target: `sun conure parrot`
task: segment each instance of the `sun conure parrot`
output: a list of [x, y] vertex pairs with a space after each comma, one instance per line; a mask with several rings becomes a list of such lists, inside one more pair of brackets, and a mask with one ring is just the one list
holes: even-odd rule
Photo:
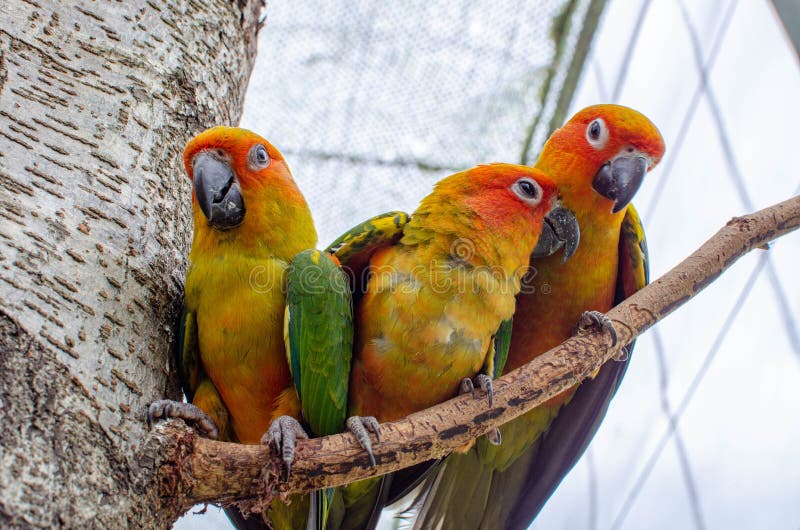
[[[643, 229], [636, 211], [629, 204], [647, 172], [659, 162], [665, 149], [659, 130], [641, 113], [618, 105], [597, 105], [581, 110], [548, 139], [535, 166], [553, 178], [562, 196], [562, 205], [575, 213], [581, 228], [581, 246], [567, 264], [553, 257], [537, 260], [533, 286], [517, 296], [510, 350], [505, 370], [513, 370], [572, 336], [579, 321], [604, 323], [603, 313], [647, 283], [647, 253]], [[592, 378], [500, 428], [503, 444], [495, 447], [481, 440], [468, 453], [450, 455], [436, 475], [427, 479], [425, 492], [417, 499], [418, 516], [414, 528], [473, 529], [523, 529], [528, 527], [567, 472], [575, 465], [597, 430], [627, 368], [631, 345], [624, 359], [606, 363]]]
[[[367, 429], [375, 431], [376, 421], [393, 421], [456, 396], [460, 390], [474, 392], [477, 385], [485, 391], [491, 405], [491, 380], [505, 362], [508, 342], [501, 336], [509, 331], [516, 296], [532, 255], [549, 254], [563, 246], [565, 260], [574, 252], [580, 235], [575, 217], [560, 206], [557, 189], [543, 173], [530, 167], [506, 164], [482, 165], [448, 177], [439, 182], [411, 216], [395, 212], [368, 221], [343, 236], [329, 247], [356, 279], [356, 335], [350, 383], [348, 426], [358, 434], [359, 417]], [[331, 515], [331, 528], [362, 528], [374, 526], [381, 507], [381, 495], [389, 486], [383, 478], [358, 482], [345, 488], [343, 514]], [[551, 236], [544, 246], [538, 246], [544, 223]], [[358, 440], [370, 451], [369, 437], [363, 428]]]
[[[184, 153], [185, 168], [192, 185], [194, 231], [176, 354], [178, 373], [188, 403], [160, 400], [151, 405], [147, 419], [180, 417], [196, 425], [208, 437], [248, 444], [275, 443], [289, 466], [293, 457], [295, 437], [307, 437], [298, 420], [302, 420], [315, 435], [333, 434], [344, 429], [349, 371], [352, 352], [352, 311], [347, 278], [329, 254], [313, 250], [318, 240], [310, 211], [280, 152], [260, 136], [240, 128], [216, 127], [199, 134], [187, 144]], [[266, 513], [274, 528], [304, 528], [310, 511], [308, 497], [295, 496], [289, 505], [275, 501]], [[228, 509], [228, 515], [239, 528], [265, 527], [259, 516], [244, 520], [238, 510]], [[323, 498], [315, 509], [326, 511]]]

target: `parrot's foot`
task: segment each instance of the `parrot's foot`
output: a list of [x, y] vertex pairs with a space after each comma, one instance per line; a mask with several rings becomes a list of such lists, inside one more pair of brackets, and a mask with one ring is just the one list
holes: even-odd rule
[[378, 422], [374, 416], [351, 416], [346, 421], [346, 425], [348, 429], [356, 438], [363, 449], [368, 453], [371, 467], [376, 467], [376, 462], [373, 452], [369, 432], [374, 434], [377, 442], [380, 442], [380, 427]]
[[584, 311], [578, 324], [579, 330], [584, 330], [594, 326], [609, 333], [612, 339], [612, 347], [616, 345], [618, 341], [618, 335], [613, 323], [609, 317], [603, 313], [598, 311]]
[[216, 440], [218, 437], [218, 429], [213, 420], [197, 406], [187, 403], [168, 400], [158, 400], [149, 406], [146, 419], [148, 426], [161, 419], [179, 418], [199, 430], [204, 437]]
[[[476, 393], [475, 384], [488, 395], [489, 407], [491, 408], [493, 404], [493, 384], [491, 378], [485, 374], [479, 374], [475, 377], [475, 381], [469, 378], [464, 378], [461, 383], [460, 388], [460, 394], [472, 393], [473, 400], [477, 398]], [[499, 429], [496, 428], [486, 433], [485, 437], [490, 444], [497, 446], [501, 444], [502, 439]], [[474, 445], [474, 441], [455, 451], [465, 453]]]
[[308, 435], [298, 421], [294, 418], [290, 416], [280, 416], [272, 422], [267, 431], [261, 438], [261, 444], [274, 447], [283, 461], [286, 469], [285, 481], [288, 482], [290, 476], [292, 464], [294, 460], [297, 438], [308, 439]]
[[493, 385], [492, 380], [487, 374], [478, 374], [473, 380], [469, 378], [464, 378], [461, 383], [460, 388], [460, 394], [471, 393], [473, 398], [477, 398], [475, 385], [487, 394], [490, 408], [493, 404]]

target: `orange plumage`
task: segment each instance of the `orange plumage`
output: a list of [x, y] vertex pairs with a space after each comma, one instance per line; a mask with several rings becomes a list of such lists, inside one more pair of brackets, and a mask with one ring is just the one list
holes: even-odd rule
[[[580, 247], [566, 264], [556, 256], [534, 260], [532, 282], [518, 297], [506, 371], [515, 369], [572, 336], [584, 311], [595, 310], [604, 312], [610, 309], [619, 295], [626, 296], [645, 284], [644, 237], [634, 210], [628, 205], [646, 172], [658, 163], [664, 152], [664, 143], [656, 127], [643, 115], [631, 109], [615, 105], [596, 105], [579, 111], [547, 141], [535, 166], [550, 176], [558, 186], [564, 207], [575, 213], [581, 229]], [[595, 381], [583, 382], [581, 395], [574, 398], [574, 387], [501, 428], [503, 443], [499, 448], [480, 441], [469, 454], [450, 456], [436, 481], [432, 481], [415, 528], [527, 528], [559, 482], [586, 448], [598, 426], [626, 368], [622, 362], [606, 364]], [[631, 241], [622, 241], [620, 236], [624, 221], [634, 233]], [[475, 501], [466, 505], [462, 501], [467, 495]]]
[[[588, 310], [608, 311], [612, 306], [618, 274], [620, 229], [626, 210], [612, 213], [613, 201], [597, 193], [592, 187], [592, 179], [604, 163], [629, 149], [647, 154], [650, 169], [659, 162], [664, 150], [664, 143], [658, 130], [646, 117], [628, 108], [612, 105], [598, 105], [584, 109], [571, 118], [565, 126], [555, 132], [545, 145], [535, 167], [552, 176], [562, 194], [564, 206], [574, 212], [581, 227], [581, 245], [572, 258], [563, 265], [556, 256], [537, 260], [533, 292], [519, 297], [507, 367], [508, 371], [527, 363], [537, 355], [559, 344], [571, 335], [582, 313]], [[603, 148], [597, 149], [584, 140], [588, 125], [599, 117], [605, 121], [608, 131], [608, 140]]]
[[[223, 231], [214, 227], [198, 203], [197, 191], [193, 189], [194, 234], [185, 289], [185, 309], [196, 317], [200, 368], [213, 384], [192, 389], [193, 401], [219, 422], [225, 423], [225, 419], [214, 416], [213, 410], [226, 409], [235, 440], [245, 443], [257, 443], [273, 419], [281, 415], [299, 416], [299, 407], [292, 385], [283, 342], [284, 295], [283, 286], [286, 267], [298, 252], [316, 246], [316, 234], [308, 207], [279, 151], [261, 137], [247, 130], [227, 127], [215, 127], [200, 134], [189, 142], [184, 152], [184, 161], [188, 177], [194, 181], [194, 164], [199, 153], [206, 153], [229, 165], [240, 187], [246, 213], [238, 226]], [[253, 148], [264, 146], [269, 161], [265, 167], [256, 167], [252, 159]]]
[[[514, 299], [540, 233], [544, 216], [551, 208], [557, 194], [554, 185], [539, 172], [523, 166], [493, 163], [445, 178], [416, 210], [397, 244], [378, 251], [371, 259], [372, 275], [357, 312], [357, 339], [351, 378], [349, 407], [352, 414], [376, 416], [380, 421], [394, 420], [455, 396], [462, 378], [476, 375], [486, 363], [492, 337], [501, 323], [514, 313]], [[519, 198], [512, 188], [520, 178], [534, 179], [541, 187], [543, 195], [540, 202], [533, 207]]]

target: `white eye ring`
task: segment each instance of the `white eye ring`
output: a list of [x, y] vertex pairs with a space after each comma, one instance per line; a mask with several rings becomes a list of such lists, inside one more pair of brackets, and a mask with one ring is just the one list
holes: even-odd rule
[[248, 156], [250, 165], [252, 169], [257, 170], [265, 168], [269, 165], [270, 159], [265, 146], [257, 143], [250, 151]]
[[609, 138], [609, 134], [607, 126], [602, 118], [596, 118], [587, 126], [586, 133], [586, 138], [589, 143], [594, 149], [599, 150], [603, 149], [606, 145]]
[[511, 186], [511, 190], [524, 202], [530, 206], [533, 207], [537, 206], [541, 201], [543, 197], [543, 191], [540, 185], [532, 179], [527, 177], [523, 177], [518, 180]]

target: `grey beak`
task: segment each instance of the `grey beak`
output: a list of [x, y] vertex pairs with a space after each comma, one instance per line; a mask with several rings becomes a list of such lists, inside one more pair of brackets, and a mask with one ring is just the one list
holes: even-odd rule
[[611, 213], [617, 213], [628, 205], [641, 185], [648, 166], [648, 160], [641, 156], [628, 157], [620, 156], [603, 165], [595, 176], [592, 185], [593, 189], [605, 197], [615, 202]]
[[230, 165], [206, 152], [202, 152], [195, 156], [193, 173], [194, 179], [193, 184], [198, 203], [210, 225], [222, 231], [240, 225], [245, 215], [245, 208], [240, 186]]
[[541, 234], [533, 252], [530, 258], [538, 258], [552, 255], [561, 248], [564, 248], [562, 263], [564, 263], [574, 254], [578, 247], [580, 238], [580, 229], [576, 218], [570, 210], [557, 206], [545, 216]]

